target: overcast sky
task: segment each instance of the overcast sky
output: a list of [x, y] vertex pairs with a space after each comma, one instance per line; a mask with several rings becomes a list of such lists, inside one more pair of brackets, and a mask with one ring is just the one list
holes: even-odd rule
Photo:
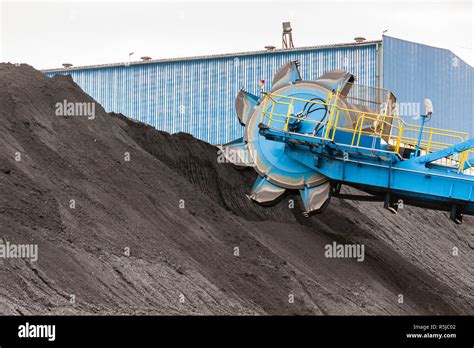
[[145, 2], [129, 1], [77, 2], [55, 1], [16, 2], [0, 0], [0, 60], [4, 62], [26, 62], [39, 69], [60, 67], [62, 62], [70, 62], [77, 66], [128, 61], [128, 52], [135, 52], [131, 60], [136, 60], [145, 55], [155, 58], [166, 58], [260, 50], [267, 44], [281, 47], [281, 22], [290, 20], [293, 28], [293, 39], [296, 47], [347, 42], [352, 42], [354, 37], [363, 36], [370, 40], [381, 39], [383, 30], [388, 29], [387, 35], [407, 40], [449, 49], [470, 64], [474, 65], [473, 39], [474, 35], [474, 7], [471, 0], [455, 1], [374, 1], [370, 2], [350, 1], [240, 1], [151, 1]]

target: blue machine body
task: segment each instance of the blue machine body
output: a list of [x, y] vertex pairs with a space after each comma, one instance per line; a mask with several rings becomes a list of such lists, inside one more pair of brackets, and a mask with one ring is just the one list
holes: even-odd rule
[[[436, 153], [404, 160], [393, 154], [387, 154], [385, 146], [380, 146], [380, 138], [376, 139], [374, 149], [368, 150], [359, 148], [353, 149], [349, 144], [349, 134], [336, 138], [336, 142], [320, 141], [296, 134], [284, 134], [280, 131], [267, 129], [262, 126], [261, 134], [274, 141], [284, 142], [288, 144], [284, 151], [288, 156], [324, 175], [333, 181], [343, 183], [377, 193], [391, 193], [397, 197], [409, 199], [412, 204], [419, 200], [419, 205], [429, 205], [450, 211], [454, 205], [462, 207], [464, 214], [474, 214], [474, 177], [457, 172], [451, 168], [430, 167], [430, 157], [437, 157]], [[468, 149], [474, 148], [474, 138], [452, 147], [451, 155], [456, 153], [456, 146], [464, 146]], [[361, 146], [370, 145], [375, 141], [369, 136], [362, 136]], [[447, 155], [447, 150], [439, 150], [443, 155]]]
[[249, 198], [263, 204], [275, 202], [287, 189], [299, 191], [308, 215], [313, 212], [321, 212], [327, 205], [331, 196], [344, 197], [340, 189], [342, 185], [352, 186], [371, 194], [374, 200], [382, 200], [386, 208], [395, 213], [406, 203], [412, 205], [448, 211], [452, 220], [460, 224], [464, 214], [474, 215], [474, 177], [471, 151], [474, 147], [474, 140], [465, 133], [424, 126], [433, 114], [431, 110], [421, 117], [420, 125], [407, 124], [397, 112], [396, 97], [389, 91], [366, 89], [354, 84], [355, 77], [346, 71], [330, 71], [315, 81], [303, 81], [300, 77], [297, 62], [292, 62], [280, 68], [275, 76], [270, 91], [262, 91], [262, 97], [258, 98], [242, 90], [236, 100], [236, 109], [240, 122], [245, 128], [245, 136], [241, 141], [233, 143], [226, 149], [246, 154], [247, 164], [255, 169], [258, 176]]

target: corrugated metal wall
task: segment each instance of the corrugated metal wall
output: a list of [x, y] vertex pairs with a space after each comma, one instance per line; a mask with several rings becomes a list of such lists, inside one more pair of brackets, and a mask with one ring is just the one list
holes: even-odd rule
[[[474, 69], [455, 55], [451, 51], [384, 36], [383, 41], [383, 88], [393, 90], [398, 99], [399, 107], [407, 109], [411, 108], [409, 104], [419, 103], [420, 113], [424, 111], [423, 101], [425, 97], [432, 99], [433, 103], [434, 113], [428, 125], [434, 127], [469, 132], [470, 136], [474, 137]], [[407, 121], [417, 124], [421, 121], [407, 116]]]
[[355, 74], [358, 79], [358, 83], [375, 87], [377, 82], [377, 44], [340, 47], [333, 47], [259, 54], [249, 54], [225, 57], [150, 63], [127, 66], [116, 66], [54, 72], [46, 72], [50, 76], [57, 74], [71, 74], [74, 81], [80, 85], [82, 89], [98, 101], [108, 111], [119, 112], [170, 133], [181, 132], [191, 133], [198, 138], [214, 144], [228, 142], [242, 136], [242, 129], [237, 120], [234, 109], [234, 99], [241, 87], [245, 87], [251, 93], [258, 94], [260, 79], [271, 82], [273, 75], [280, 66], [292, 60], [299, 60], [301, 64], [301, 72], [304, 79], [315, 79], [324, 72], [334, 69], [346, 69]]

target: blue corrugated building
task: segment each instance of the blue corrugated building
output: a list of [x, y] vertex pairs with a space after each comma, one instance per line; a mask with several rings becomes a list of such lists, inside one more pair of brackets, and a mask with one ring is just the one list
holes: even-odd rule
[[383, 88], [393, 90], [402, 106], [409, 106], [413, 103], [419, 103], [423, 105], [423, 98], [429, 98], [433, 100], [434, 114], [429, 125], [434, 127], [468, 132], [474, 138], [474, 68], [462, 60], [449, 50], [438, 48], [385, 36], [383, 40]]
[[117, 112], [171, 133], [180, 132], [191, 133], [196, 137], [214, 144], [226, 143], [243, 135], [234, 111], [234, 99], [241, 87], [245, 87], [250, 93], [259, 94], [259, 80], [271, 81], [273, 75], [280, 66], [292, 60], [300, 60], [302, 77], [309, 80], [315, 79], [328, 70], [345, 69], [356, 75], [358, 84], [393, 90], [401, 107], [408, 106], [410, 112], [427, 97], [433, 100], [435, 114], [431, 122], [431, 126], [467, 131], [474, 136], [474, 69], [448, 50], [428, 46], [384, 36], [382, 40], [357, 43], [318, 46], [281, 50], [249, 52], [210, 56], [160, 60], [82, 67], [46, 70], [47, 75], [70, 74], [76, 83], [109, 111]]

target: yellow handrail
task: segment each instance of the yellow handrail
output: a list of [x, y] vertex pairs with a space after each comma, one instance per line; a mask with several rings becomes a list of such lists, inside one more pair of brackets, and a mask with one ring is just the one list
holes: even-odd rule
[[[331, 106], [330, 113], [328, 119], [326, 130], [325, 138], [328, 139], [330, 132], [330, 130], [332, 126], [332, 122], [334, 113], [334, 109], [337, 108], [338, 98], [340, 90], [340, 85], [337, 90], [335, 99]], [[328, 102], [327, 106], [331, 105]]]
[[[399, 116], [388, 114], [388, 110], [383, 114], [352, 109], [343, 107], [338, 104], [340, 89], [335, 94], [330, 93], [328, 99], [324, 102], [269, 93], [265, 94], [260, 120], [261, 124], [267, 120], [269, 128], [274, 121], [282, 125], [285, 132], [289, 131], [289, 124], [291, 119], [308, 122], [318, 125], [324, 125], [326, 128], [322, 136], [312, 135], [327, 140], [334, 140], [337, 131], [353, 132], [351, 146], [360, 146], [362, 134], [384, 139], [394, 149], [388, 152], [398, 153], [401, 148], [416, 148], [419, 133], [422, 132], [421, 149], [425, 154], [442, 149], [452, 145], [456, 142], [461, 142], [468, 139], [468, 133], [426, 126], [422, 130], [421, 126], [407, 123]], [[318, 121], [292, 115], [296, 101], [312, 104], [326, 106], [329, 110], [329, 116], [326, 122]], [[354, 114], [358, 117], [354, 125], [350, 128], [340, 124], [340, 112]], [[460, 171], [468, 160], [470, 150], [460, 155], [458, 161]], [[285, 113], [275, 112], [275, 105], [282, 105], [288, 108]], [[390, 127], [390, 132], [383, 134], [386, 127]], [[267, 111], [268, 102], [272, 103], [270, 111]], [[444, 141], [433, 140], [435, 136]]]

